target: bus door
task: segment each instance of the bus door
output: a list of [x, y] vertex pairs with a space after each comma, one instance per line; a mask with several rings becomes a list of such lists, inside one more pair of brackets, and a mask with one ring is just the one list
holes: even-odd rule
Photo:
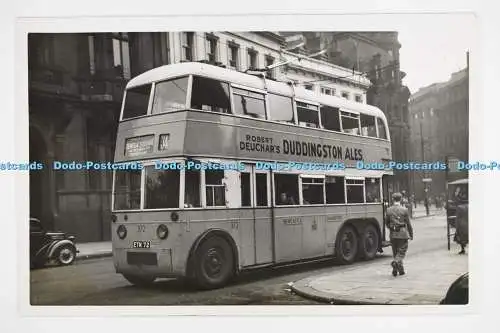
[[255, 264], [263, 264], [273, 262], [274, 242], [274, 234], [271, 205], [271, 181], [270, 172], [265, 170], [256, 170], [254, 165], [252, 165], [253, 171], [253, 203], [254, 233], [254, 242]]

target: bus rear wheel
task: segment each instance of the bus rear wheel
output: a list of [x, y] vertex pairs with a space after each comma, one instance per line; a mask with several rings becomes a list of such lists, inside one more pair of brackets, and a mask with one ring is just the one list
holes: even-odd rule
[[364, 260], [370, 260], [374, 259], [376, 255], [379, 248], [379, 235], [376, 228], [371, 224], [367, 224], [363, 230], [360, 241], [360, 253]]
[[212, 289], [222, 287], [233, 277], [234, 269], [234, 258], [232, 249], [226, 240], [218, 236], [212, 236], [205, 240], [197, 249], [195, 257], [195, 275], [194, 279], [197, 286], [203, 289]]
[[358, 254], [358, 237], [356, 232], [354, 228], [350, 225], [346, 225], [341, 229], [337, 235], [336, 245], [335, 252], [337, 260], [342, 264], [349, 264], [353, 263], [356, 259]]
[[147, 287], [151, 286], [156, 279], [155, 277], [151, 276], [134, 275], [126, 274], [122, 274], [125, 279], [129, 282], [135, 286], [142, 287]]

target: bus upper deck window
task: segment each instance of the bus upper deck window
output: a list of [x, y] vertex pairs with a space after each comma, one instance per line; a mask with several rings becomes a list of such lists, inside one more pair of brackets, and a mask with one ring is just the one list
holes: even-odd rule
[[231, 113], [229, 94], [229, 88], [228, 84], [212, 79], [194, 76], [193, 81], [192, 89], [191, 108], [193, 109], [210, 111], [214, 112], [227, 113]]
[[361, 114], [361, 119], [360, 117], [361, 123], [361, 135], [371, 137], [377, 137], [375, 122], [375, 118], [374, 116], [370, 116], [363, 114]]
[[322, 125], [325, 129], [333, 131], [340, 131], [339, 109], [337, 108], [326, 106], [321, 106], [320, 110], [321, 118]]
[[186, 106], [186, 99], [188, 83], [188, 77], [184, 77], [177, 79], [166, 81], [156, 83], [153, 101], [152, 114], [162, 113], [177, 110], [183, 110]]
[[319, 128], [319, 121], [318, 106], [306, 103], [297, 102], [297, 114], [299, 125], [310, 127]]
[[294, 124], [294, 119], [292, 99], [288, 97], [273, 94], [269, 93], [268, 96], [268, 102], [270, 114], [270, 119], [275, 121], [291, 123]]
[[387, 139], [387, 136], [384, 122], [383, 121], [381, 118], [377, 117], [377, 121], [378, 133], [378, 137], [383, 139]]
[[123, 120], [127, 119], [141, 116], [146, 115], [148, 109], [150, 93], [151, 89], [151, 84], [147, 84], [149, 85], [145, 85], [127, 89], [125, 99], [122, 118]]
[[352, 113], [343, 111], [341, 111], [341, 116], [342, 128], [343, 132], [351, 134], [359, 135], [360, 133], [360, 123], [359, 114]]
[[266, 119], [266, 113], [264, 95], [262, 94], [236, 88], [233, 88], [234, 113], [240, 115], [250, 116], [255, 118]]

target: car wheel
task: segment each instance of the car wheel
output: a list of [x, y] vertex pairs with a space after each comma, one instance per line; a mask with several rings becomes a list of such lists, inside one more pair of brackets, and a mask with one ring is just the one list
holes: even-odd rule
[[54, 255], [54, 258], [59, 265], [65, 266], [70, 265], [75, 261], [76, 257], [76, 248], [72, 245], [66, 244], [57, 249]]
[[367, 224], [362, 233], [359, 245], [360, 245], [360, 254], [364, 260], [370, 260], [374, 259], [376, 255], [379, 248], [379, 235], [376, 228], [371, 224]]
[[134, 275], [126, 274], [122, 274], [125, 279], [129, 282], [135, 286], [142, 287], [148, 287], [152, 285], [156, 279], [157, 278], [152, 276]]
[[225, 239], [217, 236], [213, 236], [203, 241], [196, 251], [194, 267], [195, 276], [194, 276], [196, 285], [203, 289], [212, 289], [222, 287], [233, 277], [234, 271], [234, 258], [232, 248]]
[[354, 228], [350, 225], [346, 225], [338, 232], [336, 241], [335, 254], [338, 261], [342, 264], [349, 264], [353, 263], [356, 259], [358, 254], [358, 237], [356, 232]]

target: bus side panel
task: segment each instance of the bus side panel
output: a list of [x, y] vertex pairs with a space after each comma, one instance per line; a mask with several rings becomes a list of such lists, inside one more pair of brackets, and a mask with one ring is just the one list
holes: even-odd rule
[[366, 205], [366, 212], [367, 218], [373, 218], [377, 219], [378, 225], [380, 229], [381, 234], [382, 236], [383, 230], [383, 206], [380, 204], [373, 205], [369, 204], [371, 205]]
[[327, 238], [326, 247], [326, 255], [334, 255], [336, 236], [341, 226], [343, 221], [345, 220], [347, 208], [343, 204], [338, 206], [332, 206], [326, 207], [326, 240]]
[[326, 255], [326, 245], [327, 241], [326, 234], [326, 224], [325, 207], [304, 207], [302, 210], [302, 221], [303, 219], [302, 228], [302, 256], [304, 259], [322, 256]]
[[254, 209], [255, 215], [255, 254], [256, 260], [255, 264], [260, 264], [271, 263], [273, 260], [273, 242], [272, 221], [271, 210], [267, 208]]
[[276, 253], [275, 257], [277, 263], [300, 259], [303, 258], [302, 251], [302, 243], [303, 219], [300, 215], [302, 207], [282, 207], [280, 208], [275, 208], [275, 239]]

